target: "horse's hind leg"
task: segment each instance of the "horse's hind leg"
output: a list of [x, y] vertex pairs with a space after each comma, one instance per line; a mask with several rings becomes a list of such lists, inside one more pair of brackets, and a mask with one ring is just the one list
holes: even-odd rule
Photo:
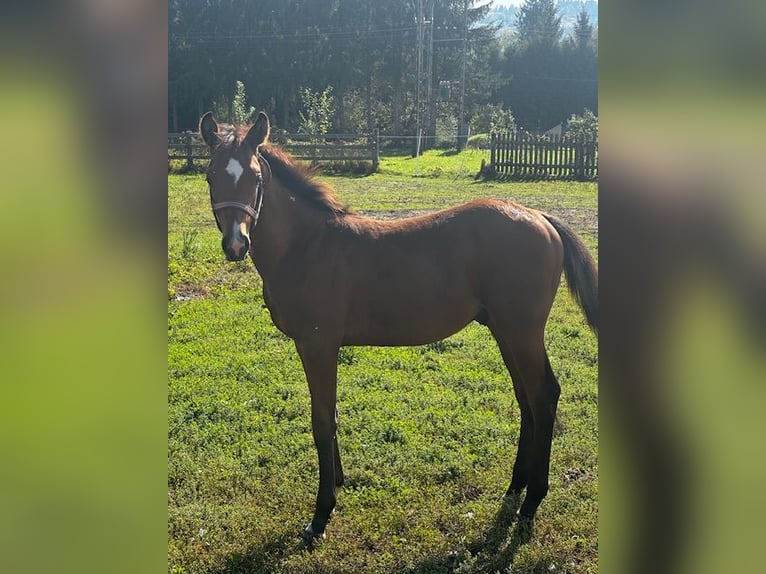
[[549, 474], [551, 445], [558, 400], [560, 393], [560, 386], [553, 372], [545, 349], [541, 346], [543, 361], [543, 376], [538, 375], [540, 369], [536, 366], [531, 366], [526, 370], [522, 368], [523, 375], [525, 386], [527, 390], [534, 421], [534, 440], [530, 463], [530, 470], [526, 496], [519, 513], [523, 518], [532, 518], [541, 502], [548, 492], [549, 484], [548, 480]]
[[[494, 333], [513, 378], [515, 391], [522, 410], [522, 426], [517, 459], [508, 493], [518, 495], [525, 484], [528, 491], [519, 511], [521, 517], [531, 519], [547, 493], [552, 435], [558, 400], [560, 392], [560, 387], [552, 370], [544, 347], [542, 330], [535, 336], [529, 337], [517, 336], [513, 338]], [[517, 333], [524, 332], [520, 328]]]

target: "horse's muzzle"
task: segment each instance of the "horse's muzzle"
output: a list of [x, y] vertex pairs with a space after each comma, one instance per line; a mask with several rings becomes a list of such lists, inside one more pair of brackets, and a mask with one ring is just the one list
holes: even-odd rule
[[250, 239], [245, 235], [239, 235], [241, 236], [229, 237], [223, 237], [222, 242], [222, 248], [228, 261], [240, 261], [245, 258], [250, 248]]

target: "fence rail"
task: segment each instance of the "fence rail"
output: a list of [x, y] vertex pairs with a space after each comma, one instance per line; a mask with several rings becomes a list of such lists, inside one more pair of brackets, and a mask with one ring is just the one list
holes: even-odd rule
[[589, 180], [598, 178], [598, 143], [594, 141], [564, 136], [540, 136], [510, 132], [492, 134], [490, 148], [490, 161], [489, 170], [492, 175], [523, 179], [539, 178]]
[[[377, 171], [379, 163], [380, 137], [378, 132], [371, 135], [347, 134], [327, 134], [319, 136], [302, 134], [276, 134], [273, 139], [298, 159], [311, 162], [371, 161], [373, 171]], [[168, 133], [168, 160], [185, 160], [187, 168], [192, 168], [195, 161], [209, 160], [209, 149], [196, 132]]]

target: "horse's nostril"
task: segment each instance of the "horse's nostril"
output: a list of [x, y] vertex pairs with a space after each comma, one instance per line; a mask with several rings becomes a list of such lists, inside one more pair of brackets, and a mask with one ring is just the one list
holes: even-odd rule
[[249, 238], [245, 236], [245, 237], [242, 238], [243, 242], [239, 251], [239, 257], [240, 259], [244, 259], [248, 252], [250, 247], [250, 242]]
[[248, 252], [250, 247], [250, 239], [246, 236], [240, 236], [236, 237], [224, 237], [222, 240], [222, 248], [226, 256], [229, 261], [235, 261], [244, 259]]

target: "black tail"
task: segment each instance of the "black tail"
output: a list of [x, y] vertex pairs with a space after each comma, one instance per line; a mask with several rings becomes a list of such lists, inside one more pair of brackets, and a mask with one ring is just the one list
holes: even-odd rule
[[587, 322], [594, 332], [598, 335], [598, 272], [594, 260], [581, 240], [569, 226], [554, 216], [543, 214], [556, 230], [561, 238], [564, 248], [564, 268], [569, 289], [574, 299], [578, 302], [584, 313]]

